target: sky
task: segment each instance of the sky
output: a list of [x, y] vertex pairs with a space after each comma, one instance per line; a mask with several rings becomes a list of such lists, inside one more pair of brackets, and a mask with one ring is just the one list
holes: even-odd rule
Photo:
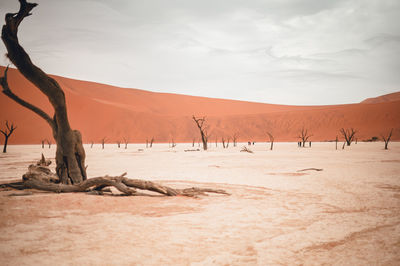
[[[356, 103], [367, 98], [400, 91], [400, 0], [172, 0], [37, 0], [38, 5], [19, 27], [19, 40], [34, 62], [47, 73], [78, 79], [98, 82], [122, 87], [143, 89], [152, 91], [290, 105], [318, 105]], [[0, 17], [4, 17], [5, 13], [18, 11], [19, 5], [18, 0], [1, 0], [0, 5]], [[0, 45], [1, 65], [9, 65], [4, 45]]]

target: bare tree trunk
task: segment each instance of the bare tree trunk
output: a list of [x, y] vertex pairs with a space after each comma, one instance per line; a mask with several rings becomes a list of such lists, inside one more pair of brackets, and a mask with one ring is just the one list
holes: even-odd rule
[[207, 150], [208, 136], [209, 138], [207, 131], [208, 127], [204, 124], [205, 122], [205, 117], [200, 118], [196, 118], [193, 114], [193, 117], [192, 117], [200, 131], [200, 133], [203, 145], [203, 149], [206, 150]]
[[21, 74], [36, 86], [41, 92], [47, 96], [54, 109], [54, 118], [52, 118], [40, 109], [26, 102], [12, 93], [8, 86], [5, 87], [2, 81], [3, 93], [18, 103], [38, 114], [48, 122], [53, 131], [53, 135], [56, 141], [57, 147], [56, 155], [57, 173], [62, 183], [67, 184], [71, 183], [76, 184], [86, 180], [86, 170], [84, 165], [85, 159], [85, 152], [82, 143], [81, 135], [79, 131], [71, 129], [68, 119], [66, 107], [65, 94], [57, 82], [32, 63], [30, 57], [20, 45], [17, 36], [18, 28], [23, 19], [31, 14], [31, 10], [38, 4], [32, 3], [27, 3], [26, 0], [20, 0], [20, 8], [18, 14], [6, 14], [6, 22], [2, 29], [2, 39], [6, 47], [8, 53], [7, 55], [11, 62], [17, 67]]
[[338, 147], [338, 136], [336, 136], [336, 141], [335, 139], [336, 145], [336, 151]]
[[267, 132], [267, 133], [269, 137], [270, 143], [271, 143], [270, 146], [270, 150], [273, 150], [274, 136], [269, 132]]
[[101, 140], [102, 148], [103, 150], [105, 146], [105, 142], [107, 138], [105, 137]]

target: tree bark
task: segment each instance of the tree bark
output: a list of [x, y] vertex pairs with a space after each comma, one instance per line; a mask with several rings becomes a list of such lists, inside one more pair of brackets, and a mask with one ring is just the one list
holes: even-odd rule
[[[54, 114], [53, 118], [43, 112], [39, 115], [47, 121], [51, 125], [57, 146], [56, 157], [56, 170], [62, 184], [78, 184], [86, 179], [86, 170], [84, 165], [85, 159], [85, 152], [83, 147], [81, 134], [76, 130], [72, 130], [68, 120], [65, 95], [58, 83], [39, 68], [33, 64], [29, 56], [20, 44], [17, 36], [18, 28], [23, 19], [31, 14], [30, 11], [38, 4], [32, 3], [27, 3], [26, 0], [20, 0], [20, 8], [18, 13], [8, 13], [5, 17], [6, 22], [2, 29], [2, 39], [6, 47], [8, 53], [7, 55], [11, 62], [17, 67], [21, 74], [36, 86], [42, 93], [46, 95], [54, 110]], [[3, 90], [4, 93], [16, 102], [38, 114], [33, 109], [33, 104], [29, 107], [11, 96]]]

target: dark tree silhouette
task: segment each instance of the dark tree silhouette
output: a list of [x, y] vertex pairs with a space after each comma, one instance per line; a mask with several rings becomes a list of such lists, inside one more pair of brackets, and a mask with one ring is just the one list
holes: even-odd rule
[[104, 149], [105, 145], [105, 143], [107, 139], [108, 138], [104, 137], [101, 139], [102, 149]]
[[120, 148], [121, 142], [122, 141], [118, 140], [115, 142], [117, 143], [117, 147]]
[[222, 137], [221, 141], [222, 141], [223, 148], [228, 148], [229, 147], [229, 143], [230, 139], [229, 136], [226, 140], [225, 137]]
[[82, 143], [82, 138], [79, 131], [71, 129], [68, 118], [66, 107], [65, 95], [58, 83], [39, 68], [33, 64], [29, 56], [19, 43], [17, 34], [19, 26], [25, 17], [31, 15], [31, 10], [38, 4], [34, 3], [28, 3], [24, 0], [20, 0], [20, 8], [18, 13], [8, 13], [5, 17], [5, 24], [2, 29], [2, 39], [6, 47], [8, 53], [7, 55], [11, 62], [17, 67], [21, 74], [36, 86], [42, 93], [46, 95], [54, 109], [54, 114], [53, 118], [37, 107], [20, 98], [12, 92], [8, 85], [7, 78], [7, 68], [1, 81], [3, 89], [3, 93], [21, 105], [29, 109], [39, 115], [48, 123], [52, 130], [53, 136], [56, 141], [57, 146], [56, 157], [56, 170], [57, 174], [60, 178], [61, 183], [66, 184], [75, 184], [86, 180], [85, 153]]
[[338, 147], [338, 137], [337, 135], [335, 140], [336, 144], [336, 151]]
[[274, 136], [269, 132], [267, 132], [267, 133], [269, 137], [270, 143], [271, 143], [270, 146], [270, 150], [273, 150], [274, 138]]
[[125, 148], [126, 150], [129, 142], [129, 139], [124, 137], [123, 140], [124, 142]]
[[206, 117], [198, 118], [196, 118], [193, 114], [192, 118], [195, 122], [200, 132], [201, 138], [203, 145], [203, 149], [206, 150], [207, 150], [207, 145], [209, 136], [207, 130], [208, 130], [208, 126], [205, 125]]
[[51, 147], [51, 143], [52, 144], [50, 140], [46, 139], [46, 141], [50, 150]]
[[232, 136], [233, 146], [236, 147], [237, 145], [237, 140], [239, 136], [239, 135], [240, 134], [236, 133]]
[[93, 148], [94, 142], [95, 141], [91, 141], [91, 145], [90, 148]]
[[305, 142], [309, 141], [307, 140], [313, 135], [309, 134], [308, 129], [306, 129], [303, 127], [300, 132], [299, 136], [297, 137], [301, 140], [302, 144], [302, 147], [305, 147]]
[[353, 128], [348, 129], [341, 128], [340, 131], [342, 135], [345, 139], [347, 146], [350, 146], [353, 141], [354, 141], [355, 135], [358, 132]]
[[8, 184], [11, 188], [17, 186], [21, 189], [30, 188], [55, 192], [83, 192], [92, 191], [102, 194], [102, 188], [112, 186], [127, 195], [143, 195], [143, 193], [137, 192], [134, 188], [149, 190], [169, 196], [183, 195], [188, 196], [195, 196], [207, 193], [214, 193], [229, 194], [222, 190], [196, 188], [180, 189], [174, 189], [144, 180], [128, 179], [125, 174], [115, 177], [106, 176], [88, 179], [86, 178], [85, 153], [80, 132], [71, 128], [68, 120], [65, 95], [59, 84], [36, 66], [32, 62], [29, 56], [20, 45], [17, 35], [19, 25], [25, 17], [30, 16], [33, 8], [38, 5], [34, 3], [29, 3], [25, 0], [19, 0], [20, 6], [18, 13], [8, 13], [5, 17], [6, 22], [2, 29], [2, 39], [8, 52], [7, 56], [18, 69], [22, 75], [35, 85], [42, 93], [46, 95], [54, 109], [54, 114], [53, 118], [37, 107], [27, 102], [16, 95], [10, 90], [7, 80], [8, 67], [0, 81], [4, 94], [18, 103], [34, 112], [45, 120], [50, 126], [57, 145], [56, 156], [56, 175], [51, 172], [45, 159], [39, 161], [37, 165], [30, 165], [27, 173], [23, 175], [23, 182]]
[[3, 149], [3, 153], [6, 153], [7, 149], [8, 140], [9, 138], [12, 134], [16, 128], [12, 122], [10, 126], [7, 120], [5, 123], [6, 127], [3, 131], [3, 129], [0, 129], [0, 132], [4, 135], [5, 139]]
[[391, 129], [389, 133], [387, 135], [383, 135], [383, 133], [381, 136], [384, 141], [385, 144], [384, 149], [387, 150], [388, 148], [388, 144], [392, 136], [393, 129]]

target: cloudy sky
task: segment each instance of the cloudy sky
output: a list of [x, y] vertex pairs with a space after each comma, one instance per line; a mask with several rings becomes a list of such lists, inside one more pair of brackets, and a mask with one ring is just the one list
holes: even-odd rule
[[[95, 0], [38, 0], [32, 16], [26, 18], [20, 27], [19, 40], [37, 65], [48, 73], [124, 87], [210, 97], [236, 99], [270, 103], [304, 105], [349, 103], [358, 102], [364, 99], [400, 90], [400, 0]], [[18, 0], [1, 0], [0, 5], [0, 16], [18, 10]], [[8, 65], [8, 60], [2, 55], [0, 65]], [[6, 53], [4, 45], [0, 45], [1, 55]]]

